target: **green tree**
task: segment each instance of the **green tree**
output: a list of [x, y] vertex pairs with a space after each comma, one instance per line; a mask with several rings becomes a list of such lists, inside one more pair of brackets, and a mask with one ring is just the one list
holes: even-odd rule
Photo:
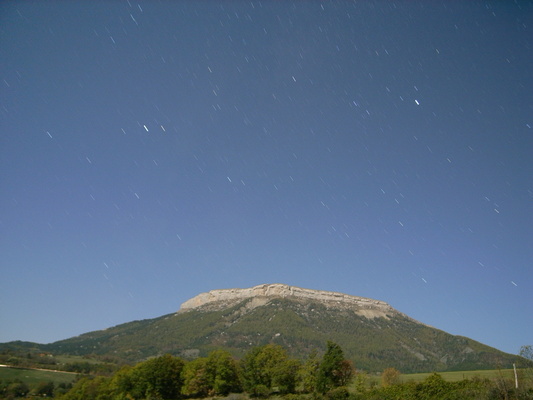
[[346, 383], [346, 377], [344, 374], [346, 367], [343, 351], [339, 345], [331, 341], [328, 341], [326, 353], [324, 354], [318, 373], [317, 386], [318, 392], [325, 393], [337, 387], [339, 387]]
[[177, 399], [181, 397], [182, 381], [181, 373], [182, 374], [184, 363], [181, 359], [168, 355], [154, 358], [140, 363], [133, 367], [126, 366], [115, 373], [108, 384], [99, 388], [99, 392], [102, 400], [107, 399], [120, 400], [124, 399], [143, 400], [148, 398], [161, 399]]
[[320, 362], [317, 351], [313, 350], [309, 355], [304, 363], [300, 369], [298, 373], [298, 380], [302, 389], [303, 393], [311, 393], [316, 391], [317, 387], [317, 380], [318, 374], [320, 367]]
[[29, 389], [27, 385], [21, 381], [17, 379], [11, 383], [7, 386], [6, 390], [6, 394], [9, 396], [16, 397], [23, 397], [27, 395], [29, 391]]
[[232, 392], [240, 392], [242, 389], [239, 375], [238, 364], [228, 351], [221, 350], [215, 350], [208, 355], [207, 364], [208, 371], [212, 380], [212, 391], [214, 395], [226, 395]]
[[134, 392], [140, 396], [135, 399], [141, 399], [147, 397], [159, 397], [163, 399], [177, 399], [181, 397], [182, 379], [181, 374], [185, 363], [180, 359], [169, 355], [165, 355], [160, 357], [154, 358], [141, 363], [135, 366], [132, 370], [133, 379], [132, 380]]
[[44, 382], [40, 382], [31, 390], [31, 394], [38, 396], [45, 397], [53, 397], [54, 395], [55, 386], [54, 382], [50, 381], [46, 382], [42, 381]]
[[530, 391], [531, 397], [533, 399], [533, 346], [529, 345], [525, 345], [521, 347], [519, 354], [522, 357], [526, 360], [517, 365], [517, 368], [520, 368], [519, 372], [518, 382], [519, 380], [519, 387], [521, 391]]
[[107, 387], [109, 379], [101, 376], [94, 378], [88, 378], [86, 377], [79, 379], [67, 393], [61, 397], [61, 400], [97, 400], [104, 399], [103, 394]]
[[367, 391], [368, 381], [369, 380], [368, 375], [366, 372], [360, 372], [356, 375], [355, 382], [355, 388], [356, 392], [361, 394], [366, 392]]
[[132, 371], [133, 367], [129, 366], [124, 366], [113, 375], [110, 380], [106, 388], [107, 391], [110, 395], [110, 397], [117, 396], [120, 394], [124, 394], [130, 393], [133, 389], [134, 385]]
[[237, 363], [227, 351], [221, 350], [215, 350], [209, 354], [208, 358], [199, 358], [190, 362], [185, 365], [182, 375], [184, 381], [182, 391], [186, 396], [204, 397], [218, 395], [226, 395], [232, 392], [237, 392], [241, 391], [241, 387], [239, 377]]
[[54, 396], [58, 397], [66, 393], [71, 389], [73, 385], [72, 383], [68, 383], [62, 382], [57, 385], [54, 390]]
[[420, 392], [425, 398], [432, 399], [442, 399], [447, 395], [451, 388], [451, 384], [445, 381], [440, 374], [434, 373], [425, 379], [422, 383], [422, 389]]
[[275, 390], [284, 393], [288, 393], [295, 390], [297, 368], [294, 361], [289, 360], [286, 352], [280, 345], [268, 344], [264, 346], [254, 348], [247, 353], [242, 361], [242, 367], [243, 385], [245, 390], [255, 396], [265, 396]]
[[182, 374], [183, 382], [182, 391], [183, 395], [202, 398], [207, 396], [213, 388], [213, 383], [211, 377], [208, 375], [207, 358], [199, 358], [185, 364]]
[[279, 363], [273, 371], [273, 376], [272, 385], [278, 392], [282, 394], [295, 393], [296, 389], [297, 380], [298, 372], [301, 367], [301, 363], [297, 360], [287, 358], [287, 359]]
[[530, 361], [533, 361], [533, 346], [531, 345], [523, 345], [525, 346], [521, 346], [519, 354], [522, 357]]

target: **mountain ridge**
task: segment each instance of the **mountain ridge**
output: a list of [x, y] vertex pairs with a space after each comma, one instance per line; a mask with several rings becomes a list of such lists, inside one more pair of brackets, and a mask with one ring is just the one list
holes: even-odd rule
[[[224, 308], [243, 300], [253, 298], [293, 298], [304, 301], [317, 301], [335, 308], [353, 308], [360, 315], [370, 318], [382, 317], [387, 318], [389, 314], [401, 314], [407, 316], [395, 309], [387, 303], [382, 301], [363, 297], [350, 295], [338, 292], [309, 289], [278, 283], [272, 284], [263, 284], [248, 288], [217, 289], [202, 293], [182, 303], [178, 312], [184, 312], [194, 309], [199, 309], [206, 306], [210, 309], [217, 309]], [[265, 303], [261, 301], [258, 301], [257, 306]]]
[[[136, 362], [167, 353], [189, 359], [206, 355], [214, 349], [224, 349], [240, 359], [253, 347], [271, 343], [282, 345], [293, 356], [303, 360], [313, 351], [324, 352], [326, 341], [331, 340], [339, 344], [358, 369], [376, 372], [392, 366], [403, 372], [417, 372], [509, 368], [521, 357], [505, 353], [466, 337], [452, 335], [417, 321], [398, 311], [385, 302], [334, 292], [319, 291], [280, 284], [265, 284], [246, 289], [220, 289], [200, 294], [184, 302], [177, 312], [152, 319], [134, 321], [37, 347], [54, 354], [93, 355], [112, 357], [129, 362]], [[16, 342], [0, 345], [0, 350], [16, 346]], [[31, 345], [26, 343], [18, 343], [25, 348]]]

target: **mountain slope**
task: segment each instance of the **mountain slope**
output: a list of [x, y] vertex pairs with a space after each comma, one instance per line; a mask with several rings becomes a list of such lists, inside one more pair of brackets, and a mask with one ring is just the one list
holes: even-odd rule
[[313, 349], [323, 351], [327, 340], [333, 340], [339, 344], [358, 369], [379, 371], [392, 366], [404, 372], [417, 372], [501, 368], [509, 368], [518, 358], [465, 337], [455, 336], [416, 321], [383, 302], [335, 293], [296, 288], [285, 285], [262, 285], [254, 288], [217, 291], [202, 294], [184, 303], [178, 313], [141, 321], [135, 321], [104, 330], [92, 332], [47, 345], [41, 345], [42, 349], [53, 353], [110, 355], [135, 362], [159, 354], [168, 353], [188, 358], [204, 355], [215, 348], [223, 348], [240, 358], [252, 347], [269, 343], [278, 343], [287, 349], [293, 356], [303, 358]]

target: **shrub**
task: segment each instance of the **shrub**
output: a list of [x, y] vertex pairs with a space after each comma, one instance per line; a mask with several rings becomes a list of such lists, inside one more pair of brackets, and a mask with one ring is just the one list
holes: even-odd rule
[[337, 387], [327, 392], [325, 396], [326, 400], [345, 400], [349, 398], [349, 393], [346, 387]]

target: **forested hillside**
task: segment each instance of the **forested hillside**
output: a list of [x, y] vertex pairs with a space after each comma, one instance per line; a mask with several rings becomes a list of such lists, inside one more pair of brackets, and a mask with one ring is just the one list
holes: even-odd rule
[[516, 356], [510, 355], [465, 337], [455, 336], [415, 321], [401, 314], [375, 318], [367, 318], [350, 309], [335, 309], [318, 302], [303, 302], [292, 299], [273, 298], [260, 307], [251, 308], [249, 303], [253, 300], [245, 300], [231, 307], [219, 310], [195, 309], [148, 320], [136, 321], [100, 331], [92, 332], [45, 346], [41, 349], [54, 353], [84, 355], [93, 354], [117, 358], [129, 362], [138, 362], [150, 357], [167, 353], [187, 359], [208, 355], [213, 349], [224, 349], [236, 357], [241, 357], [252, 347], [272, 343], [279, 344], [287, 348], [290, 355], [303, 361], [313, 350], [325, 351], [324, 343], [331, 339], [342, 346], [348, 358], [360, 369], [372, 372], [380, 371], [391, 366], [406, 372], [415, 372], [509, 368], [516, 362]]

